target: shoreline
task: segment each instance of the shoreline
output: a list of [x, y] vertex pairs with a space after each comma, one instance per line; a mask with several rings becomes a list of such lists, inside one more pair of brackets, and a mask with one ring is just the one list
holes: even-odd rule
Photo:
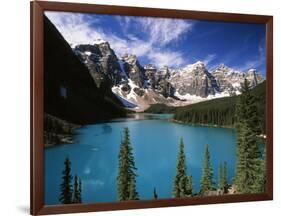
[[181, 124], [185, 125], [196, 126], [212, 127], [217, 128], [223, 128], [230, 129], [234, 129], [236, 128], [231, 126], [215, 125], [210, 124], [196, 123], [189, 123], [173, 119], [170, 119], [170, 122]]
[[[232, 129], [236, 130], [236, 128], [231, 126], [224, 126], [214, 125], [208, 124], [192, 123], [188, 123], [181, 121], [173, 119], [171, 119], [168, 121], [179, 124], [194, 126], [198, 126], [209, 127], [219, 128]], [[260, 135], [256, 135], [260, 138], [265, 140], [267, 138], [266, 134], [258, 134]]]

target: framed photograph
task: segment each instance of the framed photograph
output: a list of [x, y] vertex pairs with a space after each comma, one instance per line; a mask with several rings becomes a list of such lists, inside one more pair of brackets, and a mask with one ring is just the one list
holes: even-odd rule
[[162, 9], [35, 1], [31, 5], [31, 214], [53, 214], [143, 208], [269, 200], [273, 198], [273, 17], [269, 16]]

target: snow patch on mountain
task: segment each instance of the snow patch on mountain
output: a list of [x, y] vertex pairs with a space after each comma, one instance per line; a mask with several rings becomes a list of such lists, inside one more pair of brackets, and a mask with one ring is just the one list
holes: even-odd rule
[[138, 107], [136, 104], [132, 103], [125, 98], [124, 98], [118, 94], [115, 94], [120, 101], [121, 101], [123, 105], [127, 108], [137, 109]]

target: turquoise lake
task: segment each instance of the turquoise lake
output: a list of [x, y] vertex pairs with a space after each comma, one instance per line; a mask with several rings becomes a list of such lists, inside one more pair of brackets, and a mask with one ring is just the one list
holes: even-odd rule
[[187, 172], [193, 176], [193, 188], [194, 192], [198, 192], [200, 188], [201, 169], [205, 145], [208, 143], [211, 155], [211, 163], [214, 170], [214, 180], [217, 181], [218, 167], [220, 163], [227, 162], [228, 168], [228, 180], [232, 183], [236, 159], [236, 133], [234, 129], [187, 125], [174, 123], [170, 121], [171, 115], [165, 114], [133, 114], [131, 118], [119, 119], [110, 122], [100, 123], [85, 126], [77, 129], [73, 144], [66, 144], [45, 149], [45, 205], [59, 204], [58, 199], [60, 191], [61, 173], [64, 167], [64, 160], [67, 155], [70, 159], [72, 164], [72, 175], [77, 174], [82, 180], [82, 195], [83, 203], [106, 202], [112, 202], [117, 201], [117, 196], [116, 179], [118, 168], [118, 153], [124, 127], [128, 127], [130, 132], [130, 136], [137, 168], [137, 189], [141, 199], [152, 199], [154, 186], [156, 188], [159, 198], [172, 198], [172, 187], [176, 169], [176, 164], [180, 138], [183, 138], [185, 145]]

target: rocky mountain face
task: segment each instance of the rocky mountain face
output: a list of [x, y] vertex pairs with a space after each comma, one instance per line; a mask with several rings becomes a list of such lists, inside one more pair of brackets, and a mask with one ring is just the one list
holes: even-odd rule
[[114, 52], [110, 47], [109, 43], [101, 40], [99, 40], [93, 45], [77, 45], [74, 49], [75, 53], [79, 58], [87, 67], [98, 88], [99, 88], [106, 92], [106, 91], [110, 90], [112, 86], [119, 84], [123, 76], [118, 59]]
[[216, 80], [212, 74], [208, 72], [208, 71], [205, 66], [204, 63], [199, 61], [194, 64], [190, 65], [187, 66], [181, 69], [178, 69], [174, 70], [172, 75], [170, 79], [171, 84], [175, 87], [176, 91], [176, 95], [180, 98], [186, 95], [193, 95], [198, 96], [204, 98], [209, 96], [210, 95], [214, 95], [215, 93], [220, 91]]
[[125, 54], [121, 59], [121, 64], [124, 72], [127, 76], [127, 78], [129, 77], [139, 88], [143, 88], [144, 87], [146, 78], [144, 73], [144, 69], [140, 64], [136, 56], [134, 55]]
[[99, 40], [90, 45], [76, 45], [73, 50], [79, 58], [87, 67], [97, 86], [105, 91], [112, 91], [122, 102], [126, 106], [133, 108], [138, 108], [142, 110], [151, 104], [160, 103], [177, 106], [189, 104], [218, 97], [222, 97], [240, 94], [240, 85], [246, 77], [253, 87], [265, 80], [254, 68], [244, 72], [238, 71], [228, 67], [223, 64], [211, 71], [207, 69], [203, 62], [199, 61], [193, 64], [188, 65], [182, 68], [172, 69], [167, 66], [158, 69], [155, 65], [151, 64], [142, 66], [135, 55], [126, 54], [118, 58], [108, 42]]
[[256, 69], [251, 69], [247, 71], [244, 73], [240, 71], [235, 70], [224, 65], [225, 64], [220, 64], [214, 71], [212, 71], [213, 76], [216, 77], [220, 91], [224, 92], [228, 92], [231, 94], [239, 94], [240, 90], [240, 84], [245, 78], [250, 81], [251, 85], [254, 87], [258, 84], [264, 81], [264, 78], [260, 75]]

